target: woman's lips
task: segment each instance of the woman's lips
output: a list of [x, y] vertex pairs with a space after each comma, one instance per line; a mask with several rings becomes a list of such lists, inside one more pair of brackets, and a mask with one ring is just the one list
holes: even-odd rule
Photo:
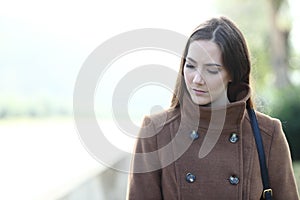
[[192, 88], [194, 89], [192, 89], [196, 95], [202, 95], [208, 93], [208, 92], [203, 90], [197, 89]]

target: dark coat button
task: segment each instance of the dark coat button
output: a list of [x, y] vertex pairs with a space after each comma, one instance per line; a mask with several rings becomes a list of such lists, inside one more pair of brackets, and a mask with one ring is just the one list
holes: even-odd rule
[[235, 133], [232, 133], [229, 139], [230, 142], [234, 144], [235, 143], [239, 140], [239, 136]]
[[230, 184], [235, 185], [237, 185], [239, 182], [239, 178], [233, 175], [234, 176], [230, 176], [229, 180]]
[[186, 181], [189, 183], [191, 183], [195, 182], [196, 178], [196, 176], [190, 173], [189, 172], [186, 176]]
[[195, 140], [199, 138], [199, 133], [198, 135], [197, 131], [193, 130], [190, 134], [190, 138], [193, 140]]

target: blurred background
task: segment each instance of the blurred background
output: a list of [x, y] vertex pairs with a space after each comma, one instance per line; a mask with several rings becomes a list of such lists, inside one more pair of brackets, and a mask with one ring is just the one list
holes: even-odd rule
[[[253, 65], [252, 78], [257, 109], [281, 120], [291, 149], [295, 173], [299, 188], [300, 182], [300, 39], [300, 13], [296, 9], [300, 6], [298, 0], [264, 0], [260, 1], [242, 0], [185, 1], [178, 2], [157, 0], [146, 2], [136, 0], [122, 1], [99, 1], [93, 0], [79, 1], [61, 0], [46, 1], [30, 0], [26, 1], [13, 0], [0, 2], [0, 156], [1, 160], [0, 171], [0, 199], [58, 199], [62, 200], [89, 199], [125, 199], [127, 179], [127, 173], [115, 171], [96, 161], [86, 150], [79, 139], [73, 117], [73, 94], [75, 81], [84, 62], [93, 50], [105, 41], [118, 34], [138, 28], [160, 28], [172, 30], [188, 36], [198, 24], [210, 17], [218, 15], [226, 15], [235, 21], [244, 33], [250, 48]], [[143, 108], [130, 107], [130, 112], [137, 124], [142, 116], [151, 112], [153, 98], [147, 100]], [[116, 128], [110, 112], [97, 105], [95, 111], [103, 114], [106, 125]], [[176, 69], [179, 65], [179, 58], [170, 58], [166, 63], [166, 57], [157, 56], [155, 60], [157, 64], [164, 62]], [[168, 107], [171, 94], [169, 90], [163, 98], [160, 106], [164, 108]], [[131, 145], [124, 144], [124, 141], [114, 141], [118, 144], [122, 144], [130, 149]], [[131, 60], [127, 65], [137, 64]], [[116, 160], [116, 165], [121, 160]]]

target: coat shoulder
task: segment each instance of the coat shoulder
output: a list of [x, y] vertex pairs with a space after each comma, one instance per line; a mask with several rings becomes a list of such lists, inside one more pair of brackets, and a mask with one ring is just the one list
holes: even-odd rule
[[144, 126], [145, 124], [147, 125], [151, 124], [157, 130], [161, 130], [162, 128], [163, 127], [169, 124], [180, 117], [180, 109], [178, 108], [170, 108], [168, 109], [151, 115], [145, 116], [144, 122]]
[[261, 112], [257, 111], [255, 111], [257, 118], [257, 119], [261, 132], [269, 136], [273, 137], [273, 135], [279, 128], [281, 131], [281, 123], [279, 119], [275, 118], [272, 117]]

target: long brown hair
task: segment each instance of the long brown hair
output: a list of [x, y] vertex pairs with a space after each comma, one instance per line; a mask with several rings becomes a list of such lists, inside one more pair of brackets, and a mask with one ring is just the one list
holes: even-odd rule
[[[191, 42], [198, 40], [209, 40], [215, 42], [219, 47], [222, 53], [222, 57], [224, 65], [231, 77], [232, 81], [228, 86], [228, 97], [230, 101], [234, 101], [234, 95], [238, 92], [235, 86], [242, 83], [250, 85], [250, 69], [251, 65], [249, 53], [246, 41], [243, 35], [237, 26], [232, 21], [225, 17], [221, 17], [217, 18], [213, 18], [199, 25], [189, 38], [185, 47], [183, 55], [181, 59], [180, 68], [177, 79], [173, 96], [171, 103], [171, 107], [178, 107], [186, 89], [185, 82], [183, 76], [183, 70], [185, 63], [185, 61], [188, 51]], [[253, 103], [250, 97], [247, 101], [247, 107], [253, 107]]]

